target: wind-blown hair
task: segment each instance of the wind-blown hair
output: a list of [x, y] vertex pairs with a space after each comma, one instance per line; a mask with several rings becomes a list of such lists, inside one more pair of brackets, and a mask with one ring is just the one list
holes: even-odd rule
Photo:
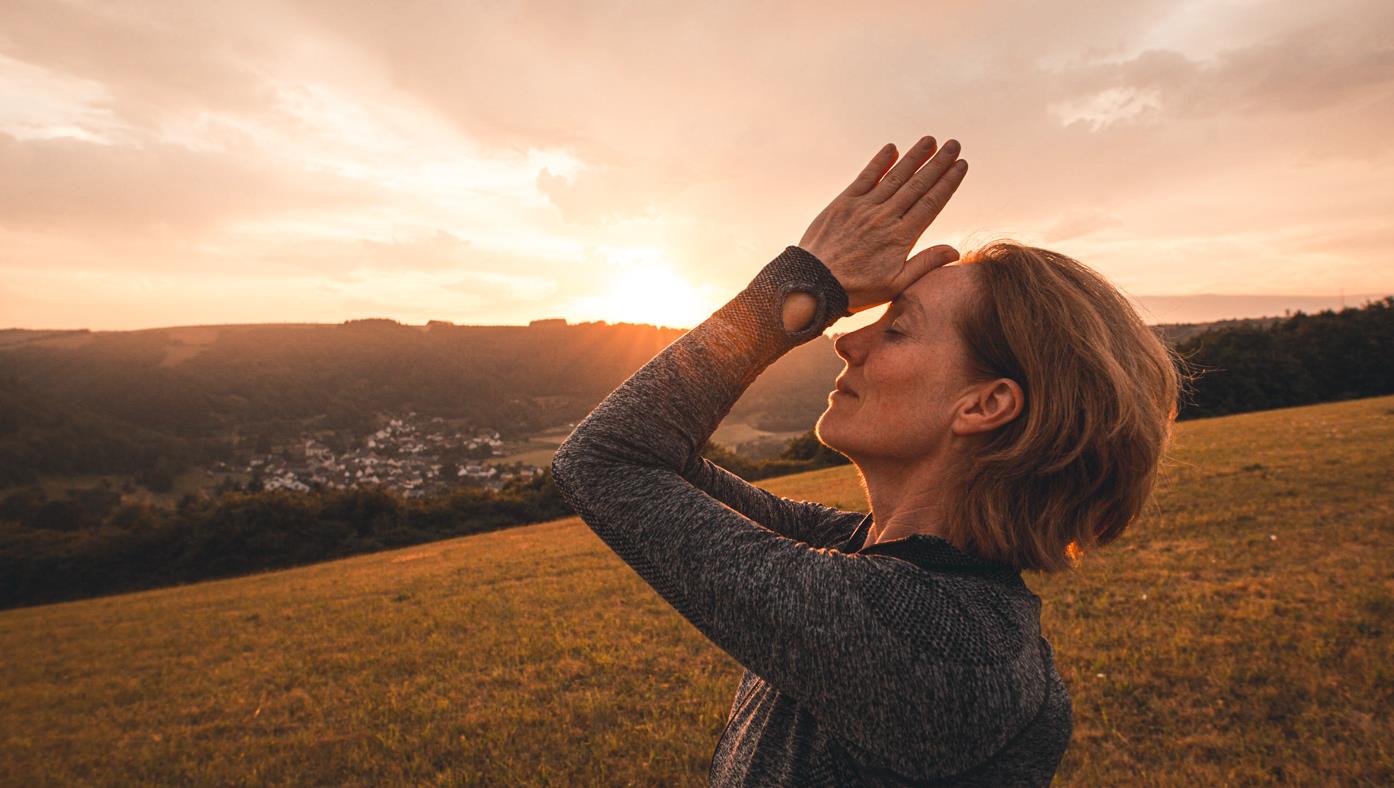
[[1001, 240], [966, 254], [959, 263], [974, 269], [978, 301], [965, 307], [954, 322], [983, 381], [1004, 377], [1014, 380], [1025, 393], [1024, 409], [1012, 421], [988, 434], [975, 453], [963, 458], [946, 497], [946, 539], [972, 553], [1022, 569], [1054, 572], [1077, 567], [1086, 552], [1114, 541], [1141, 512], [1153, 490], [1160, 464], [1169, 447], [1181, 383], [1189, 380], [1183, 359], [1146, 326], [1127, 299], [1099, 274], [1064, 254]]

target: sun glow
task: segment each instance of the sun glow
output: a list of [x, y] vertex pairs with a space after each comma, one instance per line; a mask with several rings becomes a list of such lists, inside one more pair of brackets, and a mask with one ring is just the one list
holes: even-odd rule
[[720, 305], [712, 303], [710, 285], [696, 286], [664, 264], [655, 262], [630, 265], [615, 273], [608, 293], [599, 297], [581, 299], [576, 305], [576, 311], [583, 313], [586, 319], [648, 324], [678, 328], [692, 328], [704, 320]]

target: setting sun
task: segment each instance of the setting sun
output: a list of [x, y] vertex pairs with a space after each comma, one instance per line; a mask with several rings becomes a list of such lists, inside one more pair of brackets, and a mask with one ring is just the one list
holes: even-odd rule
[[611, 323], [628, 322], [680, 328], [693, 328], [722, 304], [712, 302], [710, 285], [696, 286], [663, 263], [645, 263], [618, 271], [613, 275], [609, 292], [602, 296], [579, 300], [577, 310], [587, 315], [586, 319], [603, 320]]

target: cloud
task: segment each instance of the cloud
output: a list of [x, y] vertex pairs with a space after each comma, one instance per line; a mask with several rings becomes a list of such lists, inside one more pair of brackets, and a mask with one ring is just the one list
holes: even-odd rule
[[137, 147], [106, 145], [67, 138], [22, 140], [0, 132], [0, 179], [6, 186], [0, 193], [0, 226], [90, 237], [160, 233], [179, 235], [206, 232], [230, 221], [268, 215], [301, 214], [360, 207], [371, 200], [354, 184], [334, 175], [265, 167], [266, 162], [241, 156], [193, 151], [180, 146], [155, 144]]
[[1123, 222], [1116, 216], [1100, 211], [1079, 210], [1065, 215], [1043, 232], [1044, 242], [1051, 243], [1073, 239], [1078, 237], [1121, 226]]
[[519, 273], [520, 270], [547, 268], [545, 258], [526, 256], [495, 249], [483, 248], [441, 229], [436, 229], [418, 236], [383, 240], [368, 238], [342, 239], [318, 239], [285, 244], [259, 255], [259, 261], [317, 273], [337, 282], [379, 281], [394, 276], [426, 274], [446, 288], [471, 293], [486, 291], [505, 300], [524, 300], [543, 296], [557, 289], [557, 282], [551, 276]]
[[555, 280], [545, 277], [502, 273], [487, 271], [470, 271], [464, 273], [459, 281], [445, 286], [453, 290], [479, 296], [486, 301], [500, 301], [531, 302], [558, 291], [559, 285]]
[[285, 18], [284, 4], [253, 1], [235, 3], [77, 2], [70, 0], [7, 0], [6, 24], [0, 30], [0, 50], [13, 58], [39, 64], [53, 71], [102, 83], [110, 92], [109, 107], [134, 124], [153, 124], [174, 113], [202, 109], [255, 113], [269, 109], [271, 104], [260, 69], [276, 55], [273, 43], [282, 36], [295, 34], [277, 23]]
[[569, 178], [554, 174], [545, 168], [538, 173], [536, 181], [537, 189], [556, 207], [567, 222], [582, 224], [594, 224], [609, 221], [620, 221], [627, 217], [655, 213], [654, 199], [658, 194], [658, 190], [645, 188], [647, 180], [644, 172], [633, 169], [606, 166], [598, 168], [589, 168]]
[[1171, 118], [1194, 119], [1234, 116], [1310, 114], [1388, 94], [1394, 85], [1394, 46], [1375, 42], [1366, 47], [1348, 45], [1330, 30], [1304, 29], [1290, 32], [1279, 38], [1226, 51], [1210, 62], [1194, 61], [1175, 51], [1147, 51], [1130, 60], [1089, 65], [1063, 71], [1062, 88], [1072, 95], [1060, 104], [1063, 123], [1070, 122], [1093, 111], [1131, 116], [1151, 110]]

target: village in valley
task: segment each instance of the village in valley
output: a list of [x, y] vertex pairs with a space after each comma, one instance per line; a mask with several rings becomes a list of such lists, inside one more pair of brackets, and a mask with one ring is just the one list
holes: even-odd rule
[[356, 445], [336, 454], [330, 445], [314, 435], [305, 434], [280, 451], [255, 454], [245, 465], [218, 461], [212, 469], [215, 473], [246, 476], [252, 489], [305, 492], [314, 489], [342, 489], [380, 484], [408, 497], [421, 497], [463, 486], [498, 489], [517, 477], [532, 478], [545, 472], [536, 465], [487, 461], [504, 455], [503, 442], [495, 429], [456, 430], [440, 417], [422, 417], [413, 412], [403, 417], [389, 417], [383, 426]]

